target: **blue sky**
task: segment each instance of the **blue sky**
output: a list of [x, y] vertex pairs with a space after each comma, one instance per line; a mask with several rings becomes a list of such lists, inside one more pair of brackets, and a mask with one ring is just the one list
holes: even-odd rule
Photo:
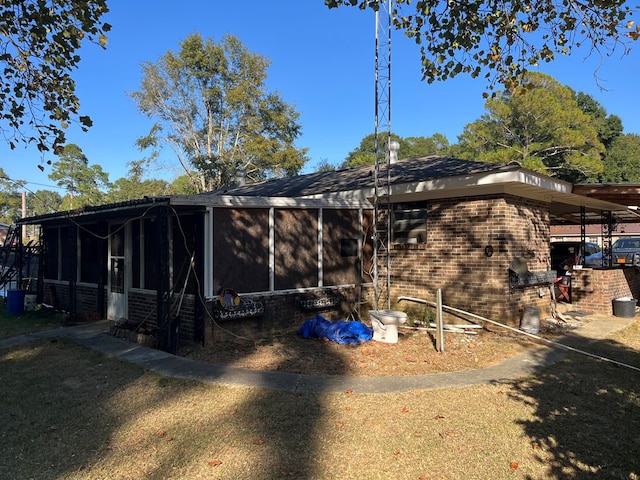
[[[301, 114], [302, 134], [296, 146], [309, 148], [310, 161], [304, 171], [310, 173], [321, 160], [338, 165], [374, 128], [374, 81], [375, 25], [373, 12], [345, 7], [329, 10], [322, 0], [258, 0], [228, 1], [215, 0], [151, 1], [111, 0], [107, 20], [113, 26], [106, 51], [92, 44], [83, 48], [80, 68], [74, 74], [81, 103], [81, 113], [91, 115], [94, 125], [87, 134], [72, 128], [68, 133], [68, 142], [79, 144], [91, 164], [100, 164], [113, 181], [127, 174], [126, 162], [144, 157], [134, 144], [135, 140], [148, 132], [152, 122], [140, 114], [127, 93], [138, 89], [141, 78], [140, 62], [155, 61], [169, 50], [177, 51], [181, 40], [195, 32], [218, 41], [227, 33], [236, 35], [251, 51], [271, 59], [267, 83], [269, 90], [275, 90]], [[483, 94], [487, 85], [481, 80], [464, 77], [429, 85], [421, 81], [419, 48], [396, 31], [392, 43], [392, 130], [401, 136], [429, 136], [437, 132], [445, 134], [453, 144], [466, 125], [484, 114]], [[621, 117], [626, 133], [640, 133], [639, 98], [635, 84], [640, 75], [639, 53], [635, 51], [622, 59], [620, 52], [604, 59], [599, 71], [600, 83], [608, 90], [600, 90], [593, 76], [601, 60], [581, 51], [539, 69], [578, 91], [589, 93], [611, 113]], [[42, 173], [37, 167], [43, 159], [37, 150], [20, 146], [12, 152], [3, 143], [0, 147], [0, 164], [11, 178], [31, 181], [30, 191], [54, 184], [48, 177], [49, 167]], [[166, 151], [162, 158], [170, 162], [172, 152]], [[51, 154], [44, 159], [57, 159]]]

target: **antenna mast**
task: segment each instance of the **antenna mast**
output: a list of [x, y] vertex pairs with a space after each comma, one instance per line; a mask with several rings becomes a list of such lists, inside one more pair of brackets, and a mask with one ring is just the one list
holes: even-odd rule
[[391, 178], [391, 154], [396, 153], [390, 150], [391, 142], [391, 43], [393, 4], [393, 0], [379, 0], [379, 7], [375, 14], [376, 31], [375, 38], [375, 121], [374, 136], [375, 158], [374, 181], [373, 251], [373, 278], [375, 293], [375, 309], [381, 308], [381, 302], [386, 302], [386, 308], [390, 310], [390, 263], [391, 223], [390, 182]]

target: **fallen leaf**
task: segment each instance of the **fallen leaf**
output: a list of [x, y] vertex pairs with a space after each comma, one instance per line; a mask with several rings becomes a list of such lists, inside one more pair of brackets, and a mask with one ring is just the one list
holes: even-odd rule
[[414, 436], [419, 437], [421, 436], [421, 433], [418, 431], [414, 431], [413, 434]]
[[155, 434], [159, 437], [163, 437], [166, 436], [166, 432], [164, 431], [159, 431]]
[[517, 469], [519, 465], [518, 462], [511, 462], [510, 466], [512, 470], [516, 470]]
[[394, 453], [394, 455], [399, 455], [401, 452], [399, 450], [395, 450]]
[[437, 415], [433, 418], [437, 420], [441, 419], [444, 419], [445, 417], [441, 415]]
[[173, 441], [174, 439], [174, 437], [167, 437], [166, 441], [169, 442]]
[[237, 409], [233, 409], [228, 413], [233, 416], [234, 415], [237, 413]]
[[402, 408], [401, 412], [404, 413], [408, 413], [408, 411], [409, 411], [407, 407], [406, 406]]
[[264, 444], [264, 440], [261, 438], [257, 438], [253, 440], [253, 444], [256, 445], [260, 445]]
[[344, 426], [343, 422], [337, 422], [336, 424], [338, 428], [342, 428]]
[[222, 464], [222, 461], [218, 460], [213, 460], [208, 462], [208, 465], [212, 467], [218, 466]]

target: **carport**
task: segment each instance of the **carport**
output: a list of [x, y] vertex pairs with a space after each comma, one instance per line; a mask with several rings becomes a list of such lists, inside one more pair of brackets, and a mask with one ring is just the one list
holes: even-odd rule
[[563, 198], [562, 203], [552, 200], [550, 211], [550, 217], [551, 225], [580, 225], [580, 239], [583, 244], [586, 240], [586, 225], [601, 225], [602, 244], [604, 249], [609, 252], [609, 265], [611, 265], [611, 252], [612, 236], [619, 226], [623, 224], [640, 222], [640, 184], [579, 184], [573, 186], [572, 194], [578, 197], [578, 201], [574, 201], [570, 198]]
[[[586, 225], [600, 225], [602, 244], [609, 261], [604, 264], [613, 265], [611, 248], [613, 235], [624, 224], [640, 222], [640, 213], [638, 209], [640, 202], [640, 184], [581, 184], [573, 186], [572, 195], [561, 199], [552, 199], [550, 207], [550, 225], [577, 225], [580, 229], [580, 241], [584, 244], [586, 240]], [[571, 281], [571, 302], [575, 307], [590, 311], [609, 313], [613, 311], [612, 300], [619, 298], [640, 298], [640, 269], [635, 266], [623, 266], [616, 266], [573, 270]]]

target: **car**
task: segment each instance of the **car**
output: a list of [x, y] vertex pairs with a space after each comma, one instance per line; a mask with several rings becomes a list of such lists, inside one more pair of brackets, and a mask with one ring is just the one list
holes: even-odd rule
[[581, 241], [559, 241], [550, 243], [551, 263], [551, 269], [556, 271], [559, 275], [563, 275], [568, 269], [563, 266], [570, 267], [585, 262], [585, 266], [601, 266], [601, 264], [597, 265], [587, 265], [586, 259], [590, 259], [589, 262], [596, 262], [597, 258], [592, 256], [599, 254], [602, 260], [602, 251], [598, 244], [590, 242], [585, 242], [585, 252], [581, 251]]
[[640, 237], [628, 237], [626, 238], [620, 238], [614, 242], [611, 248], [612, 250], [612, 259], [613, 265], [640, 265]]
[[603, 258], [604, 256], [603, 250], [585, 257], [584, 266], [592, 268], [602, 267], [608, 265], [608, 258]]

